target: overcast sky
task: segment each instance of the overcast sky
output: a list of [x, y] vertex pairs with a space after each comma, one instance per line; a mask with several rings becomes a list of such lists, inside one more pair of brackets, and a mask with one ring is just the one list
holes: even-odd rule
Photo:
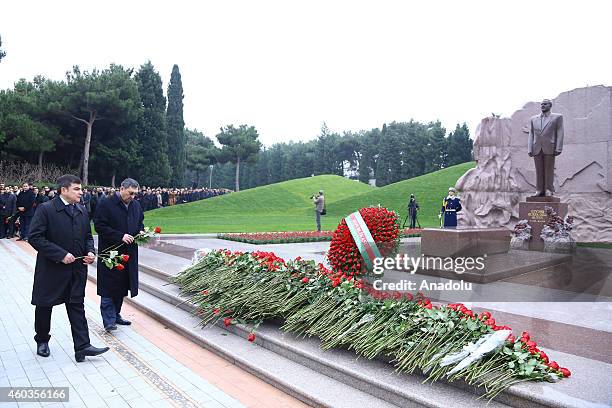
[[58, 80], [76, 63], [83, 69], [104, 68], [113, 63], [135, 68], [150, 59], [162, 76], [165, 93], [173, 64], [178, 64], [182, 75], [186, 125], [214, 138], [221, 125], [245, 123], [255, 125], [265, 145], [280, 141], [314, 139], [324, 120], [333, 131], [369, 129], [394, 120], [440, 120], [448, 129], [465, 120], [473, 133], [481, 118], [493, 112], [508, 116], [528, 101], [555, 97], [561, 92], [588, 85], [612, 85], [611, 19], [612, 11], [608, 1], [380, 1], [260, 1], [256, 0], [236, 1], [53, 1], [0, 0], [0, 33], [7, 56], [0, 64], [0, 88], [9, 88], [20, 78], [30, 79], [39, 74]]

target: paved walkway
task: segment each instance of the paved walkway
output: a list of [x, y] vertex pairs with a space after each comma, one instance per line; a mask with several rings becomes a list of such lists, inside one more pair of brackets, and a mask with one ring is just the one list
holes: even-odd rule
[[52, 318], [51, 356], [47, 358], [37, 357], [33, 329], [34, 307], [30, 304], [35, 252], [28, 244], [1, 239], [0, 244], [0, 367], [0, 387], [36, 386], [69, 387], [69, 403], [0, 403], [0, 406], [95, 407], [304, 407], [305, 405], [210, 352], [198, 346], [127, 304], [122, 314], [133, 322], [133, 326], [121, 327], [111, 335], [103, 331], [99, 310], [99, 302], [94, 284], [88, 281], [85, 305], [92, 344], [98, 346], [108, 345], [112, 350], [98, 357], [89, 358], [83, 363], [75, 363], [69, 324], [65, 310], [62, 306], [55, 307]]

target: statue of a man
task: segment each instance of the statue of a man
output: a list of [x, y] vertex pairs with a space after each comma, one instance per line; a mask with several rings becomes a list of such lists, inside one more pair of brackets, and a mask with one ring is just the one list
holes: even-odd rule
[[541, 103], [541, 114], [533, 116], [530, 120], [530, 128], [528, 140], [528, 152], [529, 156], [534, 158], [536, 174], [536, 191], [534, 196], [552, 196], [554, 192], [554, 171], [555, 157], [562, 153], [564, 135], [562, 114], [551, 113], [552, 102], [548, 99], [544, 99]]

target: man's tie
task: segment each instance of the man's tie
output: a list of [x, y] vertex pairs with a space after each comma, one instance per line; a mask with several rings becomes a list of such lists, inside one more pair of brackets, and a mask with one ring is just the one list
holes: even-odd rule
[[67, 206], [67, 210], [68, 214], [72, 217], [74, 216], [74, 205], [72, 204], [68, 204]]

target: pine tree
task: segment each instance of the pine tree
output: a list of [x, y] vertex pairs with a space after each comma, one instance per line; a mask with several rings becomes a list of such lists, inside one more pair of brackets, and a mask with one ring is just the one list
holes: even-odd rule
[[143, 164], [143, 170], [140, 176], [141, 185], [154, 186], [163, 186], [168, 185], [171, 171], [168, 158], [168, 144], [165, 115], [166, 107], [166, 100], [163, 94], [161, 78], [150, 61], [140, 67], [140, 71], [136, 75], [137, 82], [144, 113], [139, 127], [140, 139], [140, 145], [142, 150]]
[[[1, 48], [0, 50], [0, 61], [6, 56], [6, 52], [4, 52]], [[0, 37], [0, 48], [2, 44], [1, 36]]]
[[448, 141], [448, 165], [450, 166], [470, 161], [472, 160], [472, 155], [473, 143], [469, 136], [469, 129], [465, 123], [461, 126], [457, 123], [455, 130], [449, 134]]
[[177, 187], [184, 186], [185, 164], [186, 159], [185, 150], [185, 141], [183, 111], [183, 89], [179, 67], [175, 64], [173, 67], [168, 88], [168, 103], [166, 116], [168, 133], [168, 157], [172, 171], [170, 184]]
[[218, 158], [219, 162], [223, 163], [230, 162], [235, 165], [235, 192], [240, 191], [240, 166], [242, 162], [247, 162], [254, 163], [257, 154], [261, 148], [261, 143], [258, 139], [258, 133], [254, 126], [241, 125], [237, 128], [231, 125], [224, 128], [221, 128], [221, 132], [216, 136], [218, 141], [222, 146]]
[[442, 127], [441, 123], [438, 121], [429, 124], [428, 133], [428, 141], [427, 146], [424, 150], [424, 152], [426, 163], [425, 173], [436, 171], [446, 167], [447, 159], [447, 142], [445, 138], [446, 130]]

